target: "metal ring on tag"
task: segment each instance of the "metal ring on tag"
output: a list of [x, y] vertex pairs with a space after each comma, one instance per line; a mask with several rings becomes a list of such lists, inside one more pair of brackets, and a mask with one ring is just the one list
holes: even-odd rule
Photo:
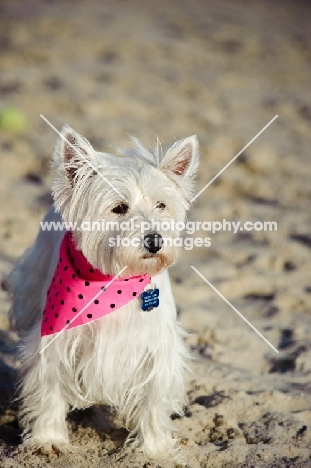
[[155, 283], [154, 282], [150, 282], [149, 284], [145, 286], [144, 291], [150, 290], [150, 289], [154, 290], [156, 287]]

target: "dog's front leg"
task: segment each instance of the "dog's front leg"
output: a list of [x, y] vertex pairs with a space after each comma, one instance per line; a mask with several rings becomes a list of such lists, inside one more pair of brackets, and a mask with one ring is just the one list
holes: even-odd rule
[[[166, 363], [167, 367], [164, 373], [159, 359], [158, 364], [160, 368], [154, 377], [142, 388], [136, 394], [137, 403], [134, 417], [131, 425], [133, 429], [129, 436], [128, 441], [132, 446], [142, 449], [145, 454], [149, 457], [158, 460], [167, 460], [177, 463], [181, 465], [185, 465], [185, 458], [178, 444], [178, 440], [171, 435], [176, 431], [173, 425], [171, 418], [173, 412], [183, 413], [183, 408], [186, 402], [186, 397], [183, 383], [184, 363], [182, 357], [175, 348], [169, 359]], [[177, 336], [176, 342], [181, 346], [180, 351], [183, 350], [182, 343]]]
[[21, 395], [20, 422], [23, 429], [23, 444], [35, 449], [40, 449], [44, 451], [65, 451], [72, 450], [69, 442], [66, 418], [69, 407], [62, 392], [60, 370], [60, 366], [53, 355], [53, 345], [52, 345], [40, 355], [38, 352], [28, 354], [24, 359], [22, 366], [24, 371], [21, 383], [22, 388]]
[[139, 420], [134, 434], [134, 430], [129, 437], [129, 442], [133, 447], [138, 447], [150, 458], [158, 460], [167, 460], [174, 461], [179, 464], [185, 465], [185, 459], [181, 451], [178, 446], [178, 441], [172, 437], [172, 432], [174, 429], [171, 422], [170, 413], [164, 401], [153, 404], [147, 401], [139, 407], [138, 416]]
[[61, 452], [72, 451], [73, 447], [69, 444], [68, 431], [66, 421], [66, 415], [68, 410], [68, 406], [60, 396], [58, 392], [53, 389], [55, 393], [50, 394], [50, 399], [44, 403], [43, 401], [37, 404], [37, 408], [33, 410], [29, 417], [29, 418], [36, 418], [28, 425], [31, 429], [31, 433], [26, 435], [25, 432], [24, 444], [40, 450], [50, 452], [50, 451]]

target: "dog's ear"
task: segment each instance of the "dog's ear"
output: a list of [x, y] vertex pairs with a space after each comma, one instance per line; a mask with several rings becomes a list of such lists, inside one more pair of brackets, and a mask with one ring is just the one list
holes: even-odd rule
[[96, 159], [95, 152], [89, 141], [73, 130], [69, 125], [65, 124], [62, 128], [58, 139], [56, 145], [53, 156], [54, 160], [54, 165], [58, 171], [62, 168], [62, 172], [66, 177], [71, 187], [73, 187], [76, 181], [76, 177], [79, 170], [84, 167], [88, 175], [96, 173], [96, 169], [94, 166], [96, 163]]
[[97, 159], [95, 151], [87, 140], [67, 125], [63, 125], [61, 132], [54, 149], [53, 159], [54, 177], [52, 188], [55, 209], [62, 214], [63, 218], [72, 220], [76, 219], [81, 203], [85, 196], [85, 191], [89, 183], [97, 171]]
[[161, 160], [159, 169], [163, 172], [179, 186], [185, 193], [185, 196], [188, 200], [191, 196], [193, 191], [193, 180], [199, 164], [199, 146], [197, 136], [194, 135], [175, 142], [168, 150]]

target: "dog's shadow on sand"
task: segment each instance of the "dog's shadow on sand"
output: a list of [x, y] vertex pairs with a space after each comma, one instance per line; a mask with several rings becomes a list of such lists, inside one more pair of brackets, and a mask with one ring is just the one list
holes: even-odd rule
[[[74, 410], [69, 413], [67, 419], [72, 436], [71, 439], [74, 439], [79, 432], [84, 432], [95, 431], [101, 441], [109, 440], [117, 447], [122, 447], [129, 433], [125, 428], [115, 424], [114, 420], [115, 416], [115, 410], [109, 406], [101, 405], [95, 405], [82, 410]], [[77, 444], [75, 440], [71, 443]], [[88, 435], [92, 438], [92, 434]]]
[[16, 383], [17, 379], [17, 370], [13, 367], [13, 363], [15, 360], [14, 356], [16, 352], [16, 339], [14, 339], [10, 333], [4, 330], [0, 330], [0, 440], [9, 446], [14, 447], [20, 443], [21, 439], [21, 431], [18, 424], [17, 415], [18, 406], [17, 401]]

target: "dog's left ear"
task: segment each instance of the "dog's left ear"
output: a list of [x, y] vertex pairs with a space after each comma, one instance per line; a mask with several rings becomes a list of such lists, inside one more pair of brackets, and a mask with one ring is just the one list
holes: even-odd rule
[[168, 150], [161, 161], [159, 169], [163, 172], [179, 186], [188, 200], [192, 195], [194, 186], [193, 180], [199, 164], [199, 143], [196, 135], [194, 135], [175, 142]]

